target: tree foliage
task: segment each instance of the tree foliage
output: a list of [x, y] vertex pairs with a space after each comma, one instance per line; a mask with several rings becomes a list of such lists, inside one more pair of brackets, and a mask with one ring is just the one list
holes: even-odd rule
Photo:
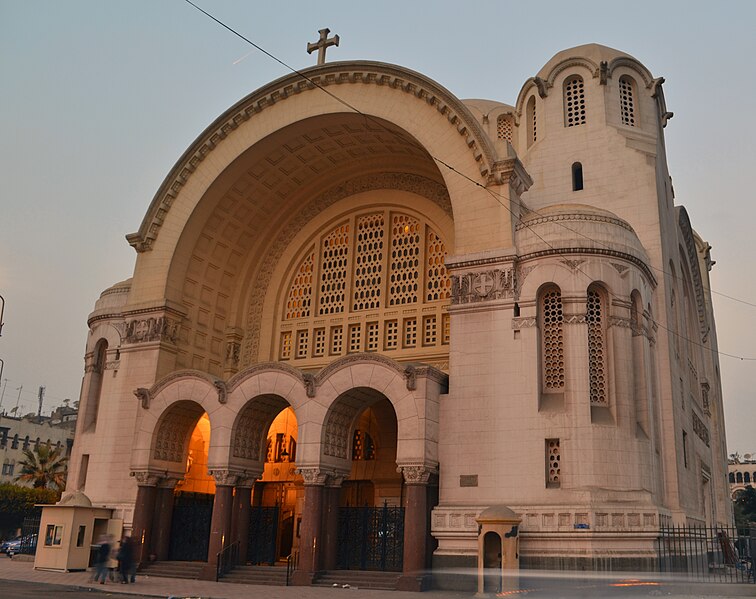
[[0, 536], [10, 536], [21, 526], [25, 517], [33, 515], [38, 510], [34, 504], [54, 504], [60, 497], [60, 492], [51, 489], [22, 487], [6, 483], [0, 485]]
[[738, 493], [734, 501], [734, 506], [736, 526], [746, 528], [751, 523], [756, 523], [756, 488], [749, 486]]
[[33, 450], [23, 450], [24, 458], [17, 463], [21, 467], [19, 475], [14, 479], [19, 482], [32, 483], [34, 488], [50, 488], [61, 491], [65, 485], [68, 458], [62, 456], [62, 448], [52, 447], [45, 444], [41, 444]]

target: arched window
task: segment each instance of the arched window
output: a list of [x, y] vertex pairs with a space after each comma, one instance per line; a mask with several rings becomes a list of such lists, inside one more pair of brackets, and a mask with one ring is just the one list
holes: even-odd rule
[[499, 140], [507, 141], [511, 143], [512, 139], [512, 120], [510, 116], [502, 114], [498, 116], [497, 121], [497, 136]]
[[573, 163], [571, 168], [572, 174], [572, 191], [578, 191], [583, 190], [583, 171], [582, 164], [578, 162]]
[[375, 460], [375, 446], [372, 438], [367, 432], [357, 429], [354, 433], [353, 439], [352, 456], [352, 461], [358, 461], [362, 460], [366, 461]]
[[736, 482], [738, 483], [742, 483], [743, 481], [743, 476], [741, 472], [736, 472]]
[[106, 339], [102, 338], [96, 344], [93, 352], [92, 363], [90, 367], [90, 378], [84, 417], [85, 428], [95, 426], [98, 414], [107, 355], [108, 343]]
[[544, 393], [564, 392], [565, 383], [565, 370], [563, 324], [563, 308], [560, 287], [550, 286], [542, 290], [539, 300], [539, 324], [541, 355], [541, 367], [542, 389]]
[[28, 450], [29, 448], [29, 442], [30, 440], [28, 435], [24, 437], [23, 450]]
[[589, 372], [590, 400], [591, 405], [608, 406], [608, 377], [606, 357], [606, 323], [607, 317], [606, 304], [602, 290], [596, 287], [590, 287], [588, 291], [586, 309], [586, 319], [588, 327]]
[[733, 484], [736, 482], [735, 478], [735, 474], [732, 472], [730, 472], [729, 475], [729, 481], [732, 485]]
[[751, 482], [751, 478], [750, 474], [751, 473], [746, 471], [744, 474], [744, 483], [749, 483]]
[[425, 355], [448, 351], [445, 347], [449, 342], [449, 323], [446, 308], [451, 296], [451, 280], [444, 265], [446, 246], [437, 231], [420, 215], [387, 208], [365, 212], [356, 212], [337, 225], [321, 231], [313, 244], [302, 253], [299, 264], [293, 271], [283, 305], [277, 356], [281, 360], [322, 362], [325, 357], [361, 352], [402, 352], [420, 359]]
[[18, 448], [18, 444], [19, 436], [18, 434], [14, 434], [13, 440], [12, 442], [11, 449], [16, 449]]
[[536, 103], [535, 96], [531, 96], [528, 101], [526, 107], [527, 144], [529, 148], [537, 139], [537, 126]]
[[574, 75], [567, 78], [564, 83], [564, 102], [565, 126], [570, 127], [581, 125], [586, 123], [586, 111], [585, 92], [583, 78], [578, 75]]
[[622, 124], [633, 127], [635, 126], [636, 114], [634, 94], [635, 96], [635, 84], [632, 78], [628, 76], [622, 76], [619, 80], [620, 112]]

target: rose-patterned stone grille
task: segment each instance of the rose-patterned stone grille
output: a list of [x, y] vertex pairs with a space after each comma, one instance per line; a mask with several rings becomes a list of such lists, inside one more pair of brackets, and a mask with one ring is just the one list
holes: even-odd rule
[[593, 288], [588, 291], [586, 318], [588, 329], [589, 369], [590, 395], [590, 401], [592, 405], [607, 405], [607, 382], [605, 338], [603, 311], [603, 302], [600, 293]]
[[551, 288], [541, 295], [541, 323], [543, 386], [545, 391], [559, 391], [564, 389], [565, 380], [564, 346], [563, 323], [564, 318], [561, 291], [557, 288]]

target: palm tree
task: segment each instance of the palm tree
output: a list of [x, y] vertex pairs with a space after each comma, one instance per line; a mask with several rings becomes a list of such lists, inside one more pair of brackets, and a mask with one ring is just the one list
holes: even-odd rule
[[50, 488], [61, 491], [65, 485], [68, 458], [61, 455], [61, 448], [51, 447], [46, 444], [41, 444], [33, 450], [23, 450], [24, 459], [19, 461], [21, 468], [20, 474], [14, 480], [22, 482], [31, 482], [34, 488]]

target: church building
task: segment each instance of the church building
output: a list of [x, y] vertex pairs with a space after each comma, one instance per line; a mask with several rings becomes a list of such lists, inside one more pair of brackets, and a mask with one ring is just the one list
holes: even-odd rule
[[133, 276], [103, 291], [90, 316], [79, 415], [68, 485], [117, 513], [138, 544], [141, 562], [189, 561], [203, 564], [201, 576], [214, 577], [219, 554], [232, 551], [241, 564], [290, 564], [293, 584], [307, 585], [335, 569], [396, 571], [398, 589], [458, 584], [445, 573], [478, 568], [480, 514], [505, 505], [516, 517], [521, 568], [654, 568], [656, 534], [663, 526], [731, 524], [722, 393], [709, 281], [710, 246], [694, 231], [684, 206], [676, 205], [665, 153], [664, 130], [669, 118], [660, 78], [624, 52], [593, 44], [561, 51], [524, 84], [512, 104], [480, 99], [462, 100], [433, 80], [401, 66], [367, 61], [327, 62], [275, 80], [237, 102], [200, 134], [167, 174], [136, 232], [126, 237], [137, 253]]

